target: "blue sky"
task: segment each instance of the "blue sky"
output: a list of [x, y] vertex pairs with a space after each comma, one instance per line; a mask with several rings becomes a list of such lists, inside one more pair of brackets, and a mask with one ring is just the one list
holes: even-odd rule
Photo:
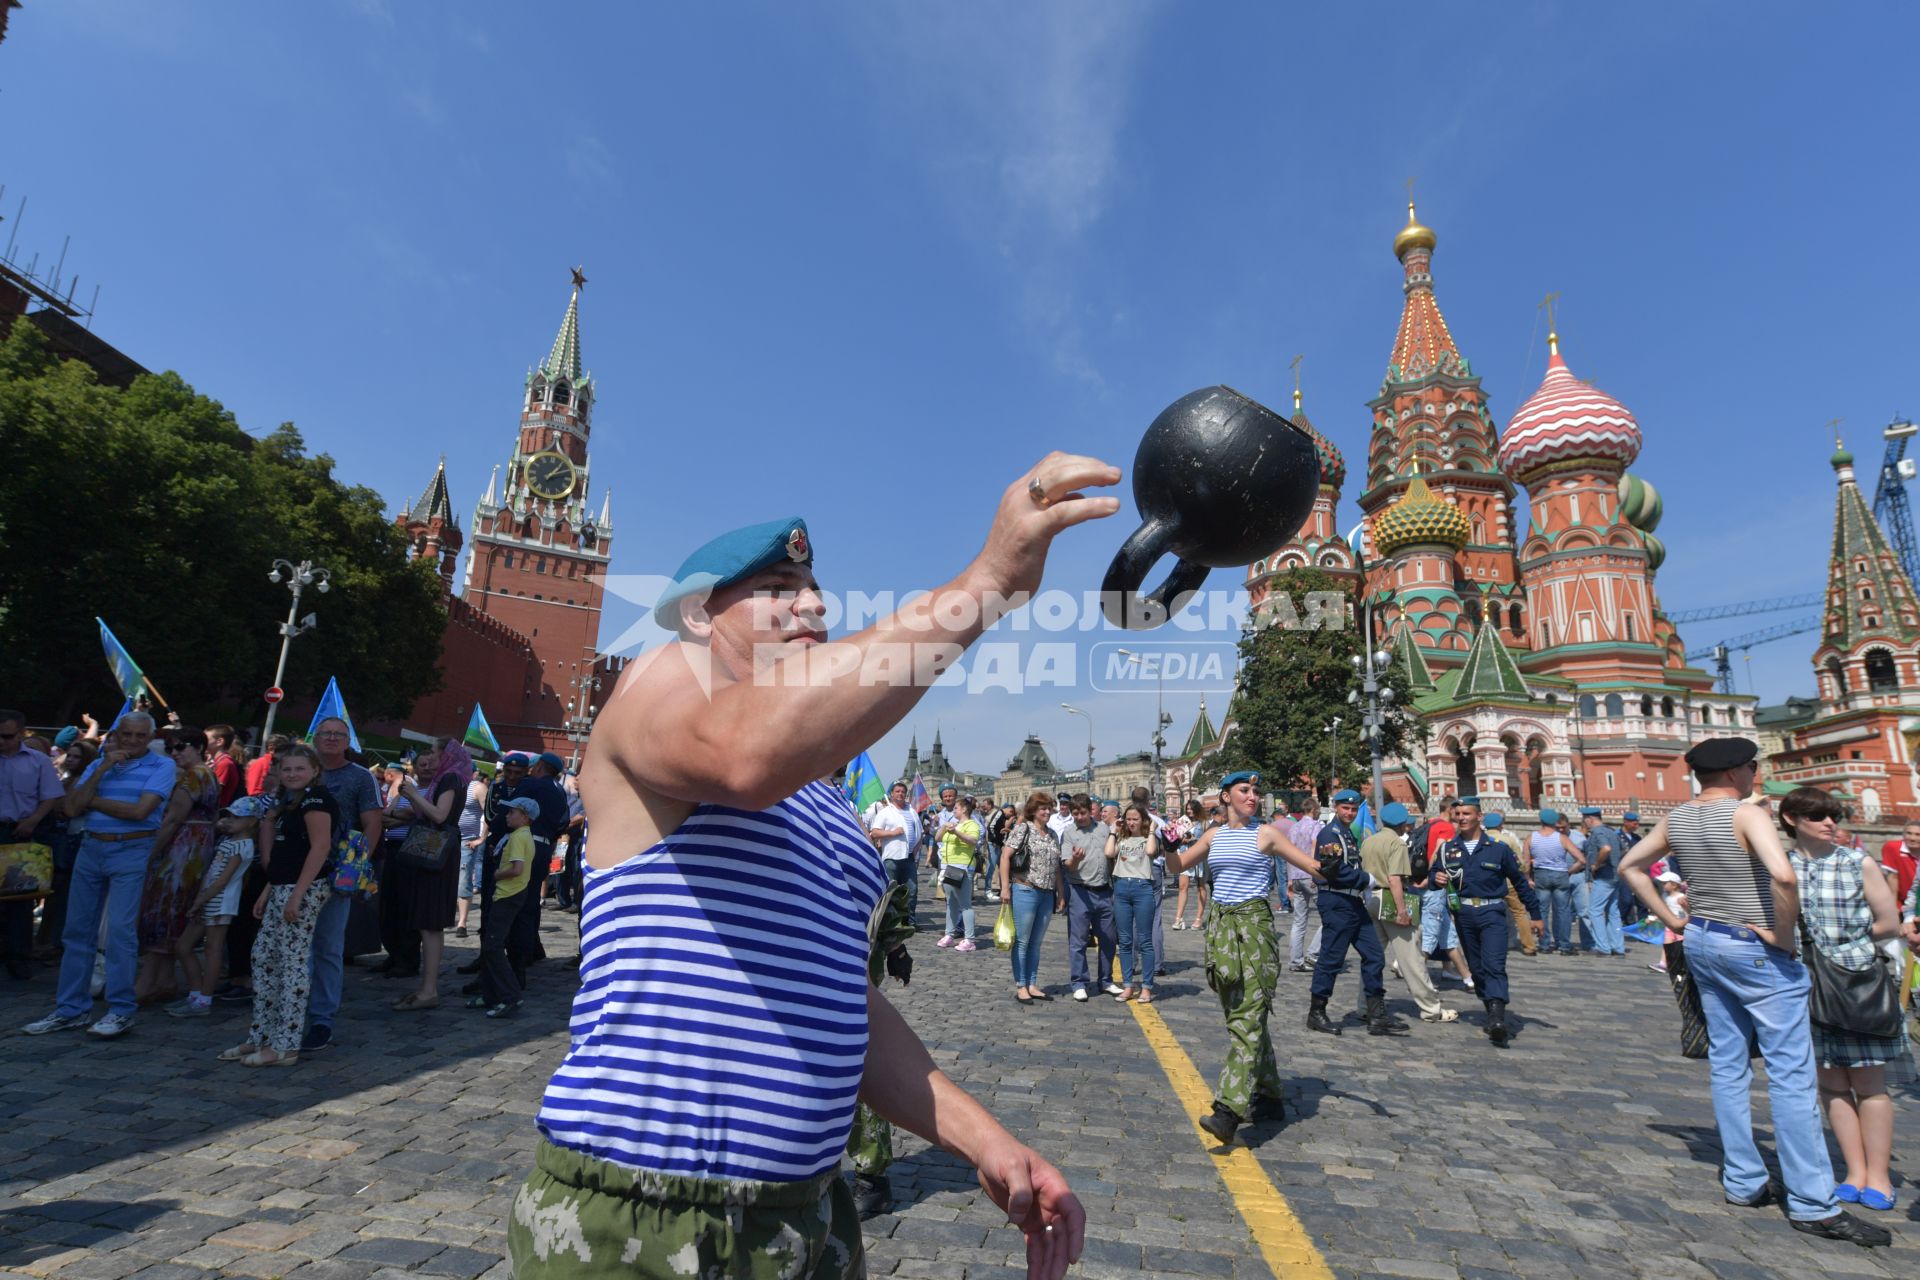
[[[97, 330], [151, 368], [175, 368], [258, 432], [290, 418], [347, 476], [400, 500], [422, 488], [442, 452], [462, 510], [510, 449], [522, 376], [553, 339], [573, 263], [586, 264], [583, 345], [599, 384], [593, 478], [614, 492], [616, 572], [662, 573], [723, 524], [805, 513], [830, 585], [899, 591], [943, 581], [976, 549], [996, 493], [1048, 447], [1096, 453], [1126, 467], [1146, 422], [1185, 390], [1222, 381], [1283, 407], [1301, 353], [1309, 415], [1357, 459], [1400, 309], [1400, 271], [1390, 252], [1410, 174], [1439, 244], [1433, 265], [1441, 306], [1504, 422], [1545, 369], [1538, 299], [1556, 289], [1569, 364], [1635, 410], [1647, 439], [1637, 468], [1666, 496], [1661, 596], [1672, 610], [1821, 588], [1832, 517], [1829, 418], [1870, 466], [1887, 420], [1920, 412], [1905, 265], [1920, 188], [1912, 157], [1912, 7], [1682, 4], [1444, 6], [1088, 3], [619, 5], [357, 2], [274, 5], [28, 0], [0, 53], [6, 226], [26, 195], [20, 242], [50, 256], [69, 233], [82, 296], [102, 284]], [[1029, 729], [1078, 761], [1087, 731], [1047, 689], [1023, 697], [937, 689], [875, 755], [891, 771], [914, 727], [967, 768], [997, 771]], [[1048, 585], [1090, 590], [1132, 522], [1130, 510], [1059, 545]], [[1101, 757], [1145, 744], [1152, 698], [1088, 695]], [[1810, 690], [1808, 636], [1754, 650], [1749, 677], [1768, 700]], [[1778, 620], [1765, 617], [1687, 627], [1692, 646]], [[1183, 736], [1195, 698], [1168, 699]]]

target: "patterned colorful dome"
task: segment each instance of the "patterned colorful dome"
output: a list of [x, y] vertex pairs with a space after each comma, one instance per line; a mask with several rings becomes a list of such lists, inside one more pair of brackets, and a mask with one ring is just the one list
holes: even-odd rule
[[1446, 544], [1457, 550], [1463, 548], [1470, 539], [1471, 527], [1467, 517], [1453, 504], [1432, 494], [1422, 477], [1415, 475], [1405, 494], [1374, 521], [1374, 540], [1377, 551], [1383, 556], [1391, 556], [1404, 547], [1424, 543]]
[[1291, 421], [1308, 434], [1313, 443], [1320, 464], [1320, 484], [1338, 489], [1343, 485], [1346, 473], [1343, 455], [1334, 444], [1314, 427], [1304, 413], [1297, 409]]
[[1663, 502], [1656, 488], [1640, 477], [1630, 474], [1623, 474], [1616, 489], [1621, 501], [1620, 514], [1627, 523], [1644, 533], [1651, 534], [1657, 528], [1663, 513]]
[[1511, 477], [1524, 484], [1536, 475], [1593, 464], [1623, 469], [1636, 459], [1643, 440], [1634, 416], [1616, 400], [1573, 376], [1557, 350], [1557, 335], [1549, 335], [1550, 357], [1547, 373], [1539, 389], [1521, 405], [1508, 424], [1499, 446], [1499, 466]]
[[1658, 570], [1664, 562], [1667, 554], [1663, 542], [1651, 533], [1643, 532], [1642, 536], [1648, 557], [1648, 567], [1650, 572]]

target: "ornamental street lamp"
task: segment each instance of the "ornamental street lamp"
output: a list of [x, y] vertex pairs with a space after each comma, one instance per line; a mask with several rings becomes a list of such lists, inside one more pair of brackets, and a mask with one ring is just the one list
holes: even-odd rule
[[1062, 703], [1061, 707], [1068, 712], [1086, 718], [1088, 725], [1087, 770], [1087, 784], [1090, 795], [1092, 790], [1095, 753], [1093, 735], [1093, 723], [1089, 713], [1070, 704]]
[[603, 681], [597, 676], [571, 678], [568, 683], [577, 691], [566, 724], [566, 736], [574, 744], [569, 763], [570, 771], [577, 771], [580, 765], [582, 745], [590, 736], [594, 717], [598, 708], [590, 702], [591, 695], [601, 687]]
[[[1171, 719], [1164, 710], [1164, 673], [1162, 663], [1153, 663], [1156, 680], [1156, 727], [1151, 740], [1154, 756], [1154, 775], [1153, 804], [1159, 813], [1166, 814], [1163, 762], [1163, 752], [1166, 741], [1164, 730], [1171, 725]], [[1120, 647], [1117, 652], [1126, 658], [1129, 666], [1144, 665], [1145, 659], [1140, 654]]]
[[[1361, 680], [1360, 687], [1349, 693], [1348, 704], [1362, 708], [1362, 727], [1368, 739], [1372, 769], [1372, 794], [1373, 812], [1378, 816], [1384, 804], [1383, 765], [1383, 740], [1386, 716], [1395, 698], [1395, 691], [1384, 682], [1391, 656], [1386, 649], [1369, 650], [1361, 654], [1353, 654], [1350, 660]], [[1370, 609], [1367, 636], [1371, 638]]]
[[[302, 560], [297, 566], [284, 558], [276, 558], [268, 577], [272, 583], [286, 582], [292, 595], [292, 600], [286, 621], [278, 626], [283, 639], [272, 687], [278, 689], [281, 685], [292, 638], [317, 628], [317, 615], [311, 613], [296, 623], [300, 598], [304, 588], [310, 585], [323, 595], [330, 590], [330, 570]], [[271, 736], [278, 703], [270, 703], [262, 735], [262, 745]]]
[[1337, 732], [1342, 721], [1341, 717], [1335, 716], [1325, 730], [1329, 736], [1329, 776], [1326, 791], [1327, 801], [1330, 806], [1336, 780], [1338, 740]]

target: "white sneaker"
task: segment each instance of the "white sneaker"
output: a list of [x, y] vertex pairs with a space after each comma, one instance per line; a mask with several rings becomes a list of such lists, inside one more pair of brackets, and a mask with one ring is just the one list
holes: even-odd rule
[[1110, 982], [1103, 988], [1106, 994], [1118, 996], [1126, 989], [1118, 984]]
[[1073, 989], [1072, 998], [1076, 1001], [1085, 1003], [1088, 999], [1088, 993], [1084, 987], [1077, 987]]
[[125, 1016], [109, 1013], [88, 1027], [88, 1033], [93, 1036], [105, 1039], [117, 1038], [133, 1028], [135, 1020], [133, 1016]]
[[89, 1022], [89, 1014], [68, 1016], [62, 1015], [56, 1011], [21, 1027], [22, 1034], [37, 1036], [60, 1030], [75, 1029], [87, 1026]]

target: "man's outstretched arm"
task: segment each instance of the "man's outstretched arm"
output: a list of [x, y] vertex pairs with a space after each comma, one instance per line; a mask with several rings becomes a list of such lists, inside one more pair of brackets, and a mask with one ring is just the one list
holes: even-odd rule
[[921, 1041], [878, 988], [869, 988], [870, 1038], [861, 1097], [874, 1112], [974, 1166], [982, 1188], [1026, 1236], [1029, 1280], [1058, 1280], [1081, 1255], [1085, 1231], [1085, 1212], [1060, 1172], [1042, 1156], [1013, 1137], [988, 1112], [936, 1067]]

